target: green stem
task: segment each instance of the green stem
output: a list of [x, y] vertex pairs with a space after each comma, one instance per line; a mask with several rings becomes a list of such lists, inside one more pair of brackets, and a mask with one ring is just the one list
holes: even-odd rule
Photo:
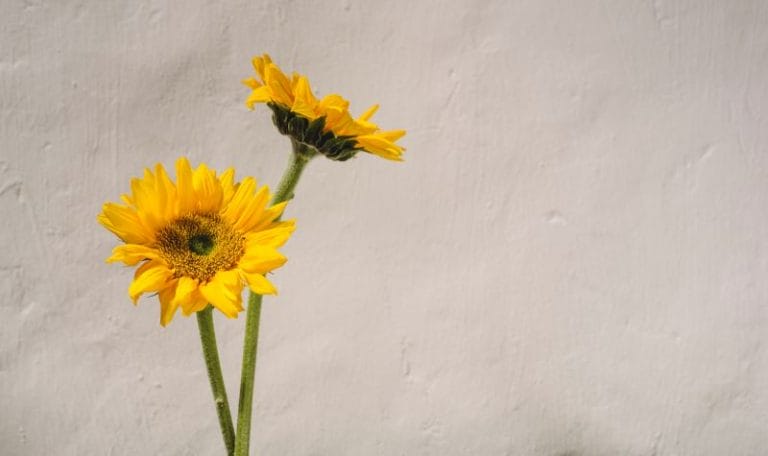
[[[262, 296], [251, 292], [249, 296], [246, 320], [238, 413], [235, 452], [235, 456], [247, 456], [249, 451], [254, 382], [258, 342]], [[294, 153], [292, 153], [288, 166], [284, 173], [272, 202], [272, 205], [291, 199], [296, 186], [304, 168], [312, 156], [304, 147], [297, 142], [293, 142]]]
[[293, 198], [293, 192], [307, 163], [313, 157], [314, 153], [310, 152], [307, 147], [295, 141], [292, 141], [293, 150], [288, 165], [282, 177], [272, 201], [273, 205]]
[[234, 455], [234, 443], [235, 438], [233, 425], [219, 358], [218, 353], [211, 306], [209, 306], [205, 309], [196, 313], [202, 346], [203, 352], [222, 434], [228, 455]]
[[254, 293], [250, 293], [248, 303], [243, 354], [243, 363], [241, 376], [240, 393], [237, 424], [237, 433], [234, 453], [238, 456], [247, 456], [249, 451], [250, 435], [255, 369], [258, 341], [262, 296]]

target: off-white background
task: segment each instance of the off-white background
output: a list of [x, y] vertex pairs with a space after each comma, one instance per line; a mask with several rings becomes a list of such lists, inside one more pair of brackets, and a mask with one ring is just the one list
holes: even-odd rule
[[[287, 160], [288, 142], [272, 127], [267, 109], [248, 112], [243, 105], [251, 55], [269, 51], [283, 68], [308, 74], [318, 93], [341, 92], [357, 114], [378, 101], [381, 127], [408, 129], [406, 163], [396, 164], [365, 155], [346, 163], [312, 162], [287, 213], [298, 220], [298, 230], [284, 250], [291, 260], [273, 276], [282, 294], [265, 302], [258, 369], [253, 447], [257, 455], [607, 455], [768, 455], [768, 57], [768, 4], [762, 1], [323, 1], [8, 1], [0, 10], [0, 455], [223, 455], [194, 319], [178, 317], [166, 330], [159, 326], [157, 299], [145, 299], [134, 309], [125, 293], [133, 271], [103, 261], [117, 241], [94, 221], [102, 203], [128, 190], [128, 179], [159, 161], [170, 166], [180, 154], [275, 185]], [[243, 317], [234, 321], [216, 318], [231, 402], [236, 405]]]

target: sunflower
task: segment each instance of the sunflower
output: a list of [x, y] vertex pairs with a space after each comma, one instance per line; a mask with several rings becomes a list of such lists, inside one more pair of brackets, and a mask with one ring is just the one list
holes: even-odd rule
[[246, 102], [246, 106], [251, 110], [256, 103], [265, 103], [273, 110], [273, 121], [282, 134], [290, 136], [296, 145], [311, 154], [320, 153], [332, 159], [342, 161], [353, 157], [358, 151], [362, 150], [389, 160], [401, 161], [404, 148], [395, 142], [406, 134], [404, 130], [381, 131], [377, 125], [369, 121], [378, 108], [376, 104], [354, 120], [349, 111], [349, 102], [338, 94], [327, 95], [319, 100], [314, 96], [308, 80], [305, 76], [295, 73], [289, 78], [271, 59], [268, 54], [252, 59], [253, 66], [259, 78], [249, 78], [241, 81], [253, 90]]
[[270, 196], [267, 186], [258, 187], [255, 179], [248, 177], [235, 184], [233, 168], [228, 169], [219, 176], [203, 163], [193, 170], [185, 157], [176, 161], [176, 183], [172, 182], [162, 165], [156, 165], [154, 173], [146, 168], [143, 177], [131, 179], [131, 195], [122, 195], [123, 204], [107, 202], [97, 220], [126, 244], [115, 247], [107, 262], [122, 262], [129, 266], [138, 266], [128, 292], [135, 305], [142, 293], [157, 292], [161, 307], [160, 324], [166, 327], [180, 306], [185, 316], [206, 308], [209, 303], [230, 318], [236, 318], [242, 307], [242, 289], [246, 285], [257, 294], [276, 294], [276, 289], [265, 277], [266, 273], [283, 265], [287, 259], [276, 250], [285, 243], [294, 229], [294, 221], [279, 221], [286, 202], [267, 207]]

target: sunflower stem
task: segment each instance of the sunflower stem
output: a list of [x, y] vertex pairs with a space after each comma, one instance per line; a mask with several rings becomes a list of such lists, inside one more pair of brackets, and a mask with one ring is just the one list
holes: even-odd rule
[[292, 139], [293, 152], [290, 156], [289, 163], [282, 177], [272, 201], [273, 205], [293, 198], [293, 193], [296, 186], [306, 165], [315, 154], [306, 146]]
[[[255, 370], [256, 365], [260, 320], [262, 296], [251, 292], [249, 296], [246, 320], [238, 413], [235, 452], [235, 456], [248, 456], [249, 452]], [[293, 198], [293, 193], [304, 168], [313, 155], [306, 147], [293, 140], [293, 151], [290, 160], [281, 180], [272, 202], [273, 205]]]
[[222, 373], [218, 352], [212, 313], [212, 307], [208, 306], [206, 309], [196, 312], [203, 352], [222, 434], [228, 456], [234, 455], [235, 437], [234, 428]]

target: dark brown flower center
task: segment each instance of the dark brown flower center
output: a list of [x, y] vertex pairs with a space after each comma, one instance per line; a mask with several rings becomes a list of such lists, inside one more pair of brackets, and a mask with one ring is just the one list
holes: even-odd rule
[[219, 271], [229, 270], [235, 267], [244, 253], [245, 239], [243, 235], [237, 232], [217, 214], [192, 214], [180, 217], [159, 231], [157, 237], [158, 250], [174, 272], [175, 277], [187, 276], [206, 283]]

